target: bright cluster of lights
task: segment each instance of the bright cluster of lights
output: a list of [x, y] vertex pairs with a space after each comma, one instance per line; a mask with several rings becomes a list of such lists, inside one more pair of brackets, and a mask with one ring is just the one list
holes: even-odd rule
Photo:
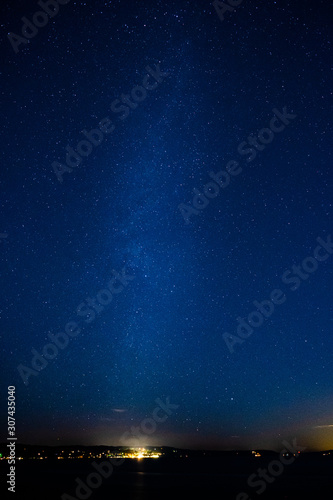
[[126, 453], [124, 456], [127, 458], [134, 458], [139, 460], [145, 458], [159, 458], [162, 454], [155, 451], [147, 450], [144, 448], [132, 448], [130, 452], [131, 453]]

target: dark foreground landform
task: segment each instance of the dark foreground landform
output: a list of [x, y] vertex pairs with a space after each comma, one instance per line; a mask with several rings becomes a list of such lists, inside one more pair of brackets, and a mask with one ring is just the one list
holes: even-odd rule
[[[320, 498], [326, 498], [327, 491], [332, 491], [333, 479], [333, 451], [294, 454], [288, 453], [281, 464], [281, 454], [263, 450], [222, 452], [182, 450], [171, 448], [151, 448], [161, 453], [160, 458], [116, 459], [113, 467], [108, 467], [109, 459], [105, 457], [97, 458], [101, 454], [118, 449], [107, 447], [78, 447], [83, 454], [91, 453], [95, 458], [58, 458], [60, 451], [65, 454], [76, 447], [43, 447], [44, 452], [49, 454], [48, 459], [26, 458], [15, 462], [15, 494], [9, 492], [9, 497], [18, 500], [29, 498], [36, 500], [89, 500], [105, 500], [119, 498], [130, 500], [187, 499], [196, 494], [205, 495], [206, 499], [237, 500], [300, 500]], [[7, 460], [0, 460], [0, 469], [3, 487], [9, 467]], [[28, 454], [41, 453], [38, 447], [31, 447], [22, 445]]]

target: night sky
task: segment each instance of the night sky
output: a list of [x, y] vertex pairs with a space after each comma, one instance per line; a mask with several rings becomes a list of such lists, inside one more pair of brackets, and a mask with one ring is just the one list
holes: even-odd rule
[[[30, 38], [22, 38], [23, 17], [30, 21], [41, 8], [35, 1], [13, 0], [1, 8], [1, 208], [0, 227], [1, 295], [0, 299], [2, 408], [4, 412], [8, 385], [16, 386], [17, 441], [32, 444], [121, 444], [121, 436], [141, 424], [141, 436], [126, 443], [216, 449], [267, 448], [281, 449], [282, 441], [295, 439], [308, 450], [333, 448], [332, 280], [333, 274], [332, 177], [332, 46], [332, 10], [326, 0], [234, 1], [224, 13], [210, 1], [161, 0], [85, 2], [70, 0], [48, 19], [46, 14], [34, 18], [41, 27], [23, 29]], [[157, 398], [174, 405], [162, 422], [152, 423]], [[1, 440], [6, 439], [6, 425], [1, 427]]]

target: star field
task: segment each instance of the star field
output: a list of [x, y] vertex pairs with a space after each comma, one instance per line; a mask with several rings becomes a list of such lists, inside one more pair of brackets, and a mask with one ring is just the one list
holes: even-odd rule
[[[333, 449], [332, 348], [332, 256], [326, 248], [328, 257], [293, 291], [282, 275], [313, 255], [319, 238], [326, 242], [332, 232], [331, 114], [332, 94], [331, 8], [323, 1], [244, 1], [221, 21], [211, 1], [197, 1], [92, 2], [70, 1], [15, 54], [7, 35], [11, 32], [21, 35], [22, 15], [31, 20], [38, 3], [17, 1], [5, 4], [2, 19], [1, 113], [2, 117], [0, 251], [2, 283], [0, 307], [3, 388], [16, 385], [19, 440], [28, 443], [119, 444], [120, 435], [153, 413], [156, 398], [168, 398], [179, 408], [142, 443], [197, 448], [279, 448], [283, 440], [296, 438], [309, 449]], [[236, 334], [238, 317], [245, 318], [256, 309], [252, 302], [268, 300], [273, 289], [279, 289], [286, 297], [250, 336], [229, 349], [223, 333]], [[40, 372], [32, 366], [32, 348], [41, 353], [50, 340], [49, 334], [63, 333], [68, 322], [76, 322], [80, 330], [57, 355]], [[76, 150], [85, 137], [81, 130], [101, 130], [101, 123], [107, 116], [115, 127], [89, 152], [75, 168], [66, 163], [66, 146]], [[241, 169], [204, 208], [195, 206], [195, 195], [233, 160]], [[253, 159], [239, 147], [269, 127], [275, 110], [283, 111], [296, 116], [262, 148], [252, 145]], [[66, 166], [60, 183], [52, 166], [54, 161]], [[37, 372], [24, 381], [19, 364]], [[187, 224], [180, 204], [193, 208]], [[116, 278], [109, 287], [110, 280], [121, 271], [134, 279]]]

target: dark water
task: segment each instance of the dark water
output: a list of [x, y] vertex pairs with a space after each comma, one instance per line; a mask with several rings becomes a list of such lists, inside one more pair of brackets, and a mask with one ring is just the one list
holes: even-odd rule
[[[250, 474], [257, 473], [258, 468], [266, 468], [269, 462], [261, 459], [215, 460], [210, 459], [126, 460], [124, 464], [114, 468], [114, 472], [106, 479], [92, 478], [101, 484], [96, 488], [83, 486], [82, 489], [76, 490], [78, 477], [87, 485], [87, 479], [92, 472], [96, 472], [89, 461], [22, 461], [18, 463], [16, 471], [16, 494], [9, 497], [17, 500], [32, 498], [36, 500], [46, 500], [61, 499], [63, 494], [67, 493], [66, 500], [80, 499], [103, 500], [122, 498], [129, 500], [187, 499], [197, 495], [206, 499], [236, 500], [247, 500], [247, 496], [236, 498], [242, 492], [248, 493], [248, 499], [283, 500], [302, 500], [327, 498], [326, 490], [332, 492], [333, 480], [333, 460], [326, 457], [309, 460], [300, 456], [294, 464], [285, 466], [284, 471], [272, 480], [272, 484], [266, 484], [265, 492], [258, 494], [259, 487], [249, 487], [247, 481]], [[0, 467], [2, 479], [8, 472], [8, 465], [2, 461]]]

